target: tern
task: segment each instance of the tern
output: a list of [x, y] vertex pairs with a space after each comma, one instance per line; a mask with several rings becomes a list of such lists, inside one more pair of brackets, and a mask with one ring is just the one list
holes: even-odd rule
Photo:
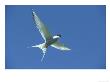
[[71, 50], [71, 49], [67, 47], [63, 44], [58, 41], [59, 39], [60, 37], [61, 39], [61, 34], [58, 34], [54, 36], [52, 36], [46, 27], [43, 23], [35, 12], [35, 10], [34, 12], [32, 8], [32, 13], [34, 21], [36, 25], [36, 26], [38, 29], [41, 35], [44, 40], [44, 43], [37, 45], [32, 46], [32, 47], [36, 47], [41, 49], [43, 53], [43, 55], [41, 61], [43, 61], [44, 57], [48, 47], [50, 46], [60, 50], [65, 51]]

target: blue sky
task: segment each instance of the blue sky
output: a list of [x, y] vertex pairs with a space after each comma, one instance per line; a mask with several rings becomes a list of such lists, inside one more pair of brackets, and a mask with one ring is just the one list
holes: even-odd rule
[[[5, 53], [6, 51], [5, 58], [5, 68], [8, 69], [105, 69], [106, 67], [106, 44], [105, 46], [106, 38], [105, 36], [106, 32], [106, 7], [103, 5], [96, 6], [94, 5], [89, 5], [83, 6], [79, 5], [75, 6], [47, 6], [42, 6], [44, 5], [38, 6], [32, 5], [28, 6], [18, 5], [19, 6], [13, 5], [14, 6], [8, 5], [5, 8], [5, 32], [6, 36], [5, 45], [6, 46]], [[70, 48], [71, 48], [71, 51], [61, 51], [56, 49], [52, 47], [49, 47], [43, 62], [41, 62], [42, 55], [42, 51], [40, 49], [36, 48], [31, 48], [32, 44], [33, 45], [43, 43], [44, 40], [42, 38], [38, 30], [35, 25], [34, 21], [32, 17], [32, 8], [36, 12], [42, 21], [47, 27], [52, 34], [52, 35], [61, 34], [62, 34], [62, 38], [59, 41], [63, 43]], [[26, 48], [29, 47], [31, 47], [30, 48]]]

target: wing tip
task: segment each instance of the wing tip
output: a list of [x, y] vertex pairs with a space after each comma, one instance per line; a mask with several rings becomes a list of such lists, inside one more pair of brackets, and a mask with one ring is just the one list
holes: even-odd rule
[[66, 49], [64, 49], [68, 51], [72, 49], [68, 48]]
[[32, 11], [33, 15], [35, 12], [33, 8]]
[[70, 50], [72, 49], [67, 49]]
[[34, 9], [32, 9], [32, 12], [34, 12]]

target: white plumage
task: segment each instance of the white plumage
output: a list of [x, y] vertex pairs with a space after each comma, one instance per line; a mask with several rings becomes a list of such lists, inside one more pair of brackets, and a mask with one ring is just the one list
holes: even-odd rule
[[50, 46], [51, 46], [57, 49], [65, 51], [71, 50], [63, 45], [65, 44], [63, 44], [59, 42], [58, 43], [58, 39], [62, 36], [61, 35], [57, 35], [52, 37], [52, 36], [46, 27], [42, 22], [35, 12], [33, 10], [32, 12], [33, 16], [36, 26], [41, 34], [42, 38], [43, 36], [44, 42], [44, 43], [37, 45], [31, 47], [36, 47], [40, 48], [43, 52], [43, 55], [41, 60], [42, 62], [45, 55], [46, 51], [49, 45]]

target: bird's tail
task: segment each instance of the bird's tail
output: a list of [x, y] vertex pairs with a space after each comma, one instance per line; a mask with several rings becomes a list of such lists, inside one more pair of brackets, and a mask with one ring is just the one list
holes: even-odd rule
[[31, 47], [37, 47], [41, 49], [43, 53], [43, 55], [41, 61], [43, 61], [47, 48], [46, 49], [45, 43], [41, 43], [43, 44], [36, 45]]

